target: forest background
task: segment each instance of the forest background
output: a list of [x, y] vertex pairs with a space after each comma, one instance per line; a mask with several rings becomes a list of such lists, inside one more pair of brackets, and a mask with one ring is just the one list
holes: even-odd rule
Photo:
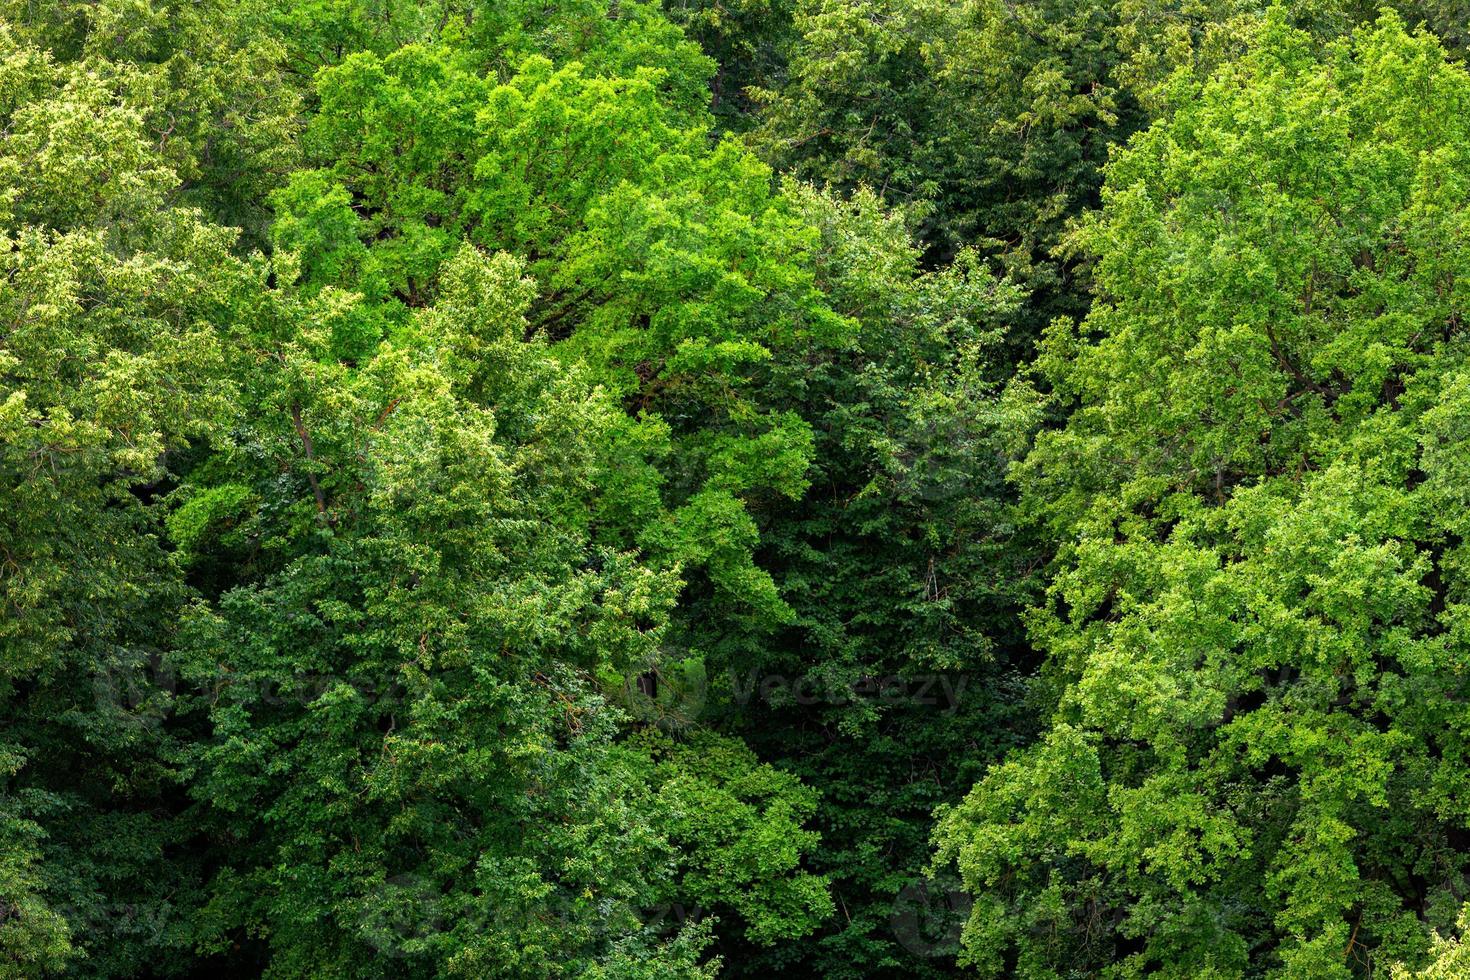
[[1470, 368], [1464, 319], [1470, 298], [1470, 9], [1455, 1], [1220, 0], [0, 0], [0, 977], [697, 977], [1349, 978], [1470, 977], [1470, 877]]

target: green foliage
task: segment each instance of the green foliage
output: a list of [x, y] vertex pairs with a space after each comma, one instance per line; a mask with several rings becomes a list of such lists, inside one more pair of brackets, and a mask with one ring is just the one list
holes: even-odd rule
[[[1470, 950], [1461, 941], [1436, 937], [1433, 946], [1431, 963], [1423, 969], [1418, 971], [1407, 969], [1400, 965], [1395, 965], [1391, 974], [1395, 980], [1453, 980], [1470, 970]], [[1462, 934], [1470, 927], [1470, 913], [1462, 912], [1457, 924]]]
[[664, 478], [661, 502], [647, 475], [621, 495], [636, 498], [637, 526], [610, 528], [624, 545], [634, 543], [703, 574], [744, 612], [781, 621], [789, 616], [769, 577], [750, 560], [759, 534], [747, 506], [762, 495], [799, 496], [804, 490], [812, 436], [800, 418], [773, 408], [763, 386], [777, 352], [834, 343], [849, 329], [816, 289], [809, 262], [812, 234], [769, 189], [770, 172], [730, 143], [710, 149], [664, 69], [639, 68], [628, 78], [599, 77], [577, 62], [560, 68], [534, 55], [505, 84], [494, 84], [458, 66], [452, 51], [409, 46], [384, 59], [357, 54], [319, 78], [322, 109], [307, 137], [332, 170], [301, 173], [279, 198], [281, 247], [292, 255], [305, 285], [330, 279], [382, 300], [387, 323], [431, 299], [446, 255], [461, 238], [529, 255], [541, 302], [530, 312], [530, 330], [557, 341], [563, 358], [586, 362], [613, 394], [635, 409], [637, 440], [679, 467], [678, 479]]
[[680, 894], [692, 898], [700, 910], [716, 912], [729, 906], [745, 924], [744, 935], [753, 942], [764, 946], [805, 936], [833, 911], [825, 879], [800, 870], [805, 852], [815, 849], [821, 835], [802, 827], [816, 811], [816, 795], [790, 774], [760, 764], [751, 751], [739, 742], [702, 732], [679, 744], [661, 736], [644, 735], [637, 747], [657, 763], [648, 781], [656, 793], [658, 818], [663, 831], [680, 850]]
[[[171, 516], [170, 529], [188, 535], [222, 509], [235, 513], [257, 551], [215, 605], [192, 610], [174, 664], [192, 697], [180, 707], [208, 733], [186, 755], [201, 833], [229, 848], [211, 879], [196, 943], [217, 955], [246, 941], [267, 975], [362, 975], [368, 962], [385, 975], [594, 976], [649, 943], [697, 954], [697, 935], [663, 938], [644, 924], [648, 911], [678, 899], [734, 905], [758, 937], [797, 934], [826, 901], [821, 881], [801, 874], [798, 859], [816, 838], [778, 825], [758, 833], [761, 820], [801, 821], [800, 797], [766, 817], [741, 810], [709, 823], [710, 834], [758, 834], [744, 845], [764, 874], [722, 878], [718, 892], [679, 870], [709, 843], [693, 841], [678, 819], [702, 784], [697, 772], [658, 791], [642, 755], [611, 744], [621, 719], [591, 680], [607, 670], [630, 671], [654, 660], [677, 581], [590, 540], [611, 435], [625, 421], [615, 401], [523, 336], [532, 289], [519, 262], [464, 246], [442, 271], [439, 303], [416, 311], [397, 336], [353, 368], [333, 358], [331, 294], [300, 300], [298, 338], [260, 352], [268, 370], [252, 381], [244, 424], [253, 435], [211, 456], [198, 470], [210, 484]], [[648, 976], [649, 967], [627, 963], [611, 975]]]
[[[40, 857], [39, 839], [45, 835], [39, 825], [26, 816], [28, 800], [8, 793], [0, 799], [0, 839], [4, 845], [0, 859], [0, 888], [5, 896], [0, 923], [0, 976], [19, 978], [57, 970], [64, 965], [71, 950], [68, 924], [63, 916], [47, 904], [41, 892], [43, 883], [37, 873], [37, 864]], [[8, 782], [23, 766], [26, 760], [12, 745], [3, 746], [4, 775]]]
[[745, 977], [1460, 977], [1470, 819], [1464, 642], [1470, 388], [1462, 331], [1470, 272], [1470, 93], [1463, 3], [1227, 0], [553, 0], [0, 0], [0, 977], [192, 975], [670, 980]]
[[1040, 433], [1020, 473], [1026, 497], [1062, 542], [1047, 602], [1031, 616], [1031, 635], [1047, 652], [1055, 706], [1050, 734], [991, 773], [964, 803], [946, 813], [937, 839], [979, 897], [962, 957], [986, 975], [1053, 975], [1070, 970], [1113, 976], [1351, 976], [1423, 950], [1420, 910], [1455, 907], [1464, 752], [1454, 708], [1466, 684], [1456, 648], [1461, 601], [1458, 506], [1444, 495], [1462, 396], [1463, 164], [1470, 77], [1448, 65], [1433, 38], [1408, 35], [1392, 16], [1331, 46], [1320, 63], [1309, 38], [1273, 16], [1252, 53], [1201, 83], [1178, 79], [1174, 114], [1137, 137], [1109, 166], [1104, 208], [1078, 235], [1096, 255], [1100, 300], [1079, 330], [1059, 321], [1039, 362], [1058, 397], [1073, 406], [1065, 427]]
[[[1014, 340], [1021, 356], [1052, 315], [1085, 313], [1089, 287], [1087, 263], [1063, 244], [1068, 226], [1086, 209], [1095, 207], [1109, 148], [1122, 143], [1169, 103], [1158, 88], [1177, 72], [1198, 76], [1242, 53], [1261, 25], [1266, 5], [1249, 0], [1049, 0], [1024, 4], [1004, 0], [804, 0], [797, 4], [783, 72], [765, 71], [751, 92], [759, 108], [751, 143], [773, 165], [809, 180], [850, 190], [863, 185], [908, 208], [933, 260], [946, 260], [967, 245], [981, 247], [1002, 259], [1009, 274], [1032, 293], [1032, 302]], [[1378, 5], [1342, 0], [1315, 0], [1283, 6], [1297, 25], [1325, 42], [1376, 16]], [[1422, 18], [1447, 37], [1464, 38], [1465, 13], [1411, 2], [1400, 4], [1412, 22]]]
[[134, 972], [168, 946], [174, 904], [190, 901], [189, 858], [165, 865], [161, 851], [177, 839], [164, 803], [177, 787], [167, 756], [175, 740], [155, 723], [171, 694], [154, 672], [160, 652], [171, 644], [185, 589], [177, 566], [161, 546], [152, 494], [169, 479], [173, 458], [192, 441], [221, 434], [237, 390], [225, 360], [228, 333], [250, 320], [251, 270], [230, 255], [237, 236], [168, 201], [176, 178], [156, 152], [134, 90], [122, 82], [55, 61], [8, 32], [3, 35], [6, 140], [0, 151], [0, 314], [4, 339], [0, 349], [0, 524], [0, 757], [0, 828], [6, 840], [3, 962], [8, 975], [32, 976], [68, 957], [85, 957], [90, 972], [118, 975]]
[[758, 976], [779, 970], [828, 976], [882, 975], [890, 971], [932, 973], [919, 952], [907, 949], [892, 922], [899, 895], [922, 877], [930, 813], [938, 802], [957, 799], [1016, 738], [1000, 726], [1026, 727], [1005, 705], [1019, 693], [1014, 673], [1024, 662], [1014, 615], [1030, 594], [1032, 546], [1014, 526], [1004, 482], [1008, 409], [999, 396], [994, 355], [1023, 296], [971, 254], [947, 269], [924, 275], [901, 217], [885, 213], [875, 195], [864, 192], [845, 202], [794, 184], [785, 191], [798, 214], [819, 232], [815, 280], [836, 309], [855, 317], [858, 328], [841, 347], [784, 369], [780, 385], [815, 433], [810, 491], [799, 501], [760, 511], [762, 551], [795, 618], [777, 634], [723, 629], [695, 594], [684, 601], [697, 612], [683, 642], [707, 653], [724, 668], [711, 708], [762, 753], [780, 760], [823, 793], [818, 815], [825, 837], [813, 860], [832, 880], [843, 913], [809, 941], [731, 958], [731, 973]]
[[787, 62], [797, 38], [794, 25], [795, 2], [791, 0], [664, 0], [665, 14], [716, 61], [717, 70], [710, 84], [710, 110], [723, 126], [736, 130], [748, 128], [753, 121], [750, 91], [776, 84], [787, 70]]
[[[48, 53], [56, 62], [79, 65], [78, 85], [107, 87], [139, 117], [135, 132], [151, 166], [167, 168], [179, 186], [171, 192], [180, 202], [201, 207], [220, 222], [243, 227], [251, 238], [260, 234], [267, 219], [265, 196], [297, 162], [299, 93], [279, 69], [284, 48], [276, 36], [263, 29], [267, 0], [148, 0], [100, 0], [94, 3], [36, 3], [31, 0], [8, 0], [0, 5], [0, 18], [22, 41]], [[69, 197], [99, 181], [74, 172], [75, 182], [58, 196]], [[66, 154], [69, 166], [99, 165], [85, 156]]]

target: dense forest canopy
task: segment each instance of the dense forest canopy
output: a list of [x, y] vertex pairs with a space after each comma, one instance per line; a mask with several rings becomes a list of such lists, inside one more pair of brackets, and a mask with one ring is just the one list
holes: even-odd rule
[[1449, 0], [350, 0], [0, 0], [0, 977], [866, 978], [1446, 980], [1470, 974], [1470, 595], [1470, 8]]

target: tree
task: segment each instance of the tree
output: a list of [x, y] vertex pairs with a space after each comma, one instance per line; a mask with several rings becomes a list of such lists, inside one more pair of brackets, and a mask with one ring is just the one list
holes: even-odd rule
[[164, 860], [180, 836], [169, 811], [180, 777], [170, 762], [174, 735], [160, 724], [171, 696], [159, 659], [171, 644], [185, 591], [180, 570], [161, 543], [159, 493], [166, 489], [179, 454], [194, 440], [220, 434], [236, 389], [223, 360], [229, 334], [249, 321], [254, 271], [232, 255], [237, 234], [169, 201], [178, 179], [159, 155], [136, 89], [107, 74], [60, 63], [6, 31], [0, 37], [6, 82], [0, 167], [0, 324], [0, 611], [0, 771], [0, 833], [7, 840], [0, 970], [24, 977], [67, 963], [79, 971], [123, 976], [160, 959], [177, 942], [175, 908], [193, 899], [188, 856]]
[[[864, 184], [909, 209], [930, 265], [943, 264], [965, 246], [981, 248], [1000, 259], [1011, 277], [1031, 296], [1011, 335], [1010, 365], [1029, 359], [1032, 345], [1052, 316], [1085, 314], [1091, 291], [1087, 259], [1064, 246], [1069, 225], [1096, 204], [1110, 147], [1120, 145], [1169, 105], [1161, 86], [1177, 71], [1200, 77], [1239, 55], [1261, 27], [1264, 5], [1246, 0], [1116, 0], [1107, 4], [1084, 0], [932, 2], [928, 0], [806, 0], [795, 7], [793, 37], [785, 44], [787, 69], [752, 89], [759, 121], [748, 138], [763, 158], [782, 171], [849, 192]], [[1375, 17], [1379, 5], [1343, 0], [1315, 0], [1283, 6], [1294, 24], [1324, 43]], [[1424, 18], [1447, 37], [1464, 37], [1464, 15], [1409, 1], [1400, 5], [1412, 23]]]
[[1015, 618], [1035, 587], [1035, 544], [1015, 526], [1005, 479], [1009, 406], [1000, 399], [996, 355], [1022, 294], [972, 254], [940, 272], [919, 273], [919, 255], [901, 216], [887, 212], [874, 194], [862, 190], [848, 202], [791, 182], [785, 189], [800, 216], [822, 234], [814, 254], [818, 284], [835, 308], [857, 320], [858, 331], [840, 348], [772, 365], [790, 404], [815, 433], [811, 486], [801, 500], [760, 509], [761, 557], [796, 617], [778, 631], [731, 632], [694, 595], [687, 597], [690, 648], [726, 650], [713, 682], [708, 716], [822, 793], [817, 819], [825, 837], [813, 865], [830, 876], [842, 912], [811, 938], [768, 951], [752, 949], [728, 956], [731, 974], [759, 976], [781, 971], [832, 976], [930, 975], [943, 964], [894, 925], [895, 910], [922, 878], [933, 806], [957, 800], [990, 763], [1024, 738], [1025, 723], [1015, 711], [1028, 661]]
[[[1432, 952], [1432, 961], [1425, 969], [1417, 971], [1404, 969], [1400, 964], [1393, 968], [1392, 976], [1397, 980], [1449, 980], [1464, 973], [1470, 965], [1470, 953], [1461, 941], [1435, 937]], [[1470, 927], [1470, 918], [1463, 910], [1457, 924], [1462, 934]]]
[[786, 70], [786, 63], [795, 39], [793, 19], [795, 4], [790, 0], [736, 0], [729, 2], [714, 0], [665, 0], [663, 9], [668, 19], [682, 28], [685, 34], [713, 59], [718, 68], [710, 83], [710, 111], [721, 124], [737, 132], [749, 127], [755, 119], [748, 90], [776, 85]]
[[[745, 785], [724, 790], [726, 808], [684, 827], [707, 779], [672, 753], [665, 763], [616, 740], [625, 718], [600, 689], [601, 674], [632, 674], [655, 661], [678, 580], [591, 538], [621, 408], [579, 370], [563, 368], [542, 342], [523, 340], [533, 285], [517, 260], [463, 246], [441, 272], [438, 299], [353, 367], [333, 355], [336, 321], [365, 300], [329, 288], [282, 310], [301, 330], [258, 351], [241, 438], [200, 460], [181, 490], [170, 528], [186, 556], [217, 540], [243, 546], [230, 587], [190, 612], [176, 657], [187, 713], [206, 733], [186, 750], [197, 825], [215, 859], [196, 939], [206, 953], [249, 957], [268, 975], [700, 976], [705, 926], [691, 921], [671, 934], [656, 911], [673, 903], [731, 906], [766, 940], [803, 931], [825, 911], [824, 883], [799, 868], [816, 836], [798, 829], [807, 805], [773, 773], [743, 758]], [[724, 875], [715, 891], [695, 876], [712, 841], [747, 849], [763, 875]], [[769, 909], [764, 892], [790, 893]]]
[[266, 0], [187, 2], [165, 0], [143, 7], [125, 0], [45, 4], [8, 0], [0, 6], [0, 17], [21, 41], [45, 51], [52, 59], [95, 74], [119, 92], [140, 116], [139, 133], [155, 163], [172, 171], [179, 183], [170, 193], [175, 202], [202, 208], [215, 222], [244, 228], [244, 242], [257, 245], [268, 217], [264, 198], [298, 162], [299, 92], [280, 68], [285, 50], [275, 34], [265, 28]]
[[1065, 426], [1040, 432], [1019, 473], [1025, 504], [1062, 542], [1046, 601], [1029, 620], [1054, 697], [1048, 734], [989, 773], [965, 802], [945, 812], [937, 837], [942, 862], [955, 861], [976, 899], [962, 958], [985, 975], [1051, 976], [1069, 971], [1170, 976], [1359, 976], [1391, 959], [1419, 960], [1426, 945], [1420, 915], [1443, 927], [1456, 909], [1466, 816], [1457, 800], [1466, 757], [1458, 706], [1466, 690], [1456, 640], [1462, 613], [1457, 477], [1464, 389], [1459, 333], [1464, 296], [1466, 113], [1470, 81], [1428, 34], [1409, 35], [1392, 15], [1317, 54], [1313, 40], [1273, 13], [1251, 53], [1201, 82], [1178, 76], [1170, 116], [1138, 136], [1109, 164], [1103, 210], [1079, 232], [1078, 244], [1094, 253], [1100, 299], [1080, 329], [1060, 321], [1050, 332], [1037, 367], [1070, 414]]
[[[324, 167], [300, 173], [278, 197], [277, 249], [295, 256], [308, 287], [340, 273], [340, 283], [380, 300], [377, 335], [434, 295], [438, 271], [459, 238], [526, 254], [541, 299], [530, 312], [530, 329], [557, 342], [558, 357], [583, 362], [630, 412], [625, 441], [674, 472], [629, 467], [605, 513], [604, 533], [622, 546], [635, 544], [701, 578], [749, 622], [789, 617], [770, 579], [750, 558], [759, 534], [749, 509], [765, 498], [798, 497], [804, 490], [812, 434], [801, 418], [775, 408], [768, 386], [771, 359], [838, 342], [851, 325], [831, 310], [814, 284], [809, 259], [813, 234], [769, 188], [770, 172], [731, 143], [708, 148], [704, 126], [688, 126], [689, 111], [661, 68], [614, 79], [595, 75], [576, 62], [560, 68], [535, 55], [504, 85], [459, 69], [451, 52], [411, 46], [385, 59], [360, 54], [320, 77], [322, 112], [308, 134]], [[359, 120], [373, 119], [366, 139]]]

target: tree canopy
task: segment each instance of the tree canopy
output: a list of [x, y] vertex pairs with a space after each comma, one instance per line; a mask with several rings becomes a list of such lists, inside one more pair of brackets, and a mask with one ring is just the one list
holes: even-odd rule
[[1079, 0], [197, 0], [0, 1], [0, 977], [426, 977], [711, 980], [715, 978], [1461, 978], [1470, 921], [1469, 382], [1463, 321], [1470, 298], [1470, 15], [1454, 2]]

